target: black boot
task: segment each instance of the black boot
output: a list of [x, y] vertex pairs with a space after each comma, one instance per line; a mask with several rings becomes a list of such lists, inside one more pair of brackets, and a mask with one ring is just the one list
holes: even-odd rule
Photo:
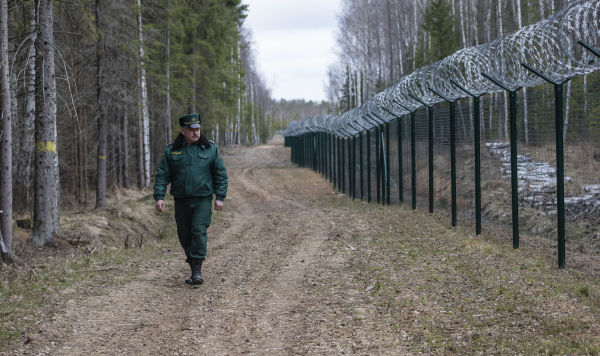
[[192, 285], [193, 283], [193, 271], [192, 262], [190, 261], [189, 263], [192, 273], [190, 277], [186, 279], [185, 280], [185, 284]]
[[193, 259], [191, 265], [192, 273], [192, 277], [191, 275], [192, 282], [191, 284], [195, 285], [204, 283], [204, 281], [201, 275], [201, 269], [203, 261], [202, 259]]

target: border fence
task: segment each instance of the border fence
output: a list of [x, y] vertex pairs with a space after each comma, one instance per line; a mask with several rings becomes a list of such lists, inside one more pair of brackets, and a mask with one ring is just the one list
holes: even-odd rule
[[460, 220], [475, 222], [475, 234], [481, 234], [482, 223], [512, 227], [512, 246], [519, 248], [520, 231], [555, 238], [559, 269], [566, 265], [565, 242], [600, 252], [600, 93], [600, 28], [600, 0], [584, 1], [579, 0], [550, 17], [483, 45], [465, 49], [403, 77], [397, 84], [377, 94], [362, 105], [341, 115], [321, 115], [291, 123], [283, 133], [286, 145], [291, 147], [291, 159], [297, 165], [311, 168], [327, 177], [336, 189], [354, 198], [382, 204], [407, 203], [414, 209], [448, 213], [454, 228]]

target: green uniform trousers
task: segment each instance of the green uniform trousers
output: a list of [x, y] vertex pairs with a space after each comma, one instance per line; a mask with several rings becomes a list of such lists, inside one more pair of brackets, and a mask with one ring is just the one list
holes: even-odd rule
[[192, 259], [199, 259], [204, 260], [207, 253], [207, 229], [210, 225], [212, 212], [211, 209], [212, 197], [207, 198], [175, 198], [175, 218], [177, 226], [177, 231], [180, 243], [186, 254], [186, 262], [190, 263]]

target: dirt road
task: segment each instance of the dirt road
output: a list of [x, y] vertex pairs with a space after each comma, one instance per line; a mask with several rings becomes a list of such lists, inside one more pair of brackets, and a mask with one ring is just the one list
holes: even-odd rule
[[[225, 211], [215, 214], [209, 233], [209, 255], [202, 271], [207, 283], [198, 287], [186, 286], [182, 281], [190, 274], [174, 232], [168, 233], [166, 242], [152, 241], [147, 248], [118, 250], [113, 259], [72, 272], [83, 281], [64, 289], [45, 289], [57, 297], [45, 302], [52, 307], [36, 309], [41, 315], [26, 316], [36, 324], [22, 331], [21, 342], [10, 354], [106, 355], [121, 354], [229, 355], [348, 354], [600, 354], [600, 286], [597, 257], [569, 251], [571, 268], [558, 271], [550, 244], [538, 237], [524, 236], [521, 249], [512, 249], [509, 231], [486, 226], [484, 235], [474, 236], [471, 228], [449, 228], [449, 217], [429, 214], [397, 205], [365, 204], [334, 192], [327, 182], [313, 171], [291, 167], [288, 150], [279, 144], [247, 148], [232, 148], [223, 153], [230, 177], [230, 188]], [[142, 214], [153, 214], [151, 198], [134, 199], [132, 207]], [[130, 256], [121, 261], [113, 260], [118, 255]], [[90, 269], [102, 271], [90, 276]]]
[[56, 341], [36, 352], [59, 354], [167, 354], [191, 355], [240, 354], [275, 355], [286, 354], [403, 353], [396, 334], [369, 303], [370, 294], [363, 285], [359, 285], [348, 260], [353, 247], [340, 245], [340, 237], [366, 228], [356, 216], [336, 213], [334, 208], [319, 206], [322, 197], [340, 198], [321, 177], [307, 170], [289, 168], [289, 151], [278, 145], [231, 150], [225, 155], [230, 179], [230, 187], [225, 211], [219, 213], [209, 231], [209, 254], [202, 271], [207, 283], [195, 288], [184, 285], [183, 280], [189, 272], [178, 247], [166, 252], [170, 258], [156, 263], [133, 282], [79, 303], [69, 302], [66, 311], [55, 316], [52, 328], [56, 328]]

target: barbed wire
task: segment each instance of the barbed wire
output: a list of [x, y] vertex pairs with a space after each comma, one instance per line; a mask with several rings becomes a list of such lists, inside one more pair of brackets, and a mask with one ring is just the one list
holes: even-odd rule
[[[328, 132], [340, 136], [350, 136], [414, 111], [426, 105], [433, 105], [444, 101], [467, 97], [467, 94], [452, 82], [456, 82], [472, 93], [481, 94], [503, 91], [481, 73], [489, 73], [497, 80], [511, 88], [530, 87], [542, 84], [543, 80], [522, 66], [522, 62], [529, 64], [553, 80], [560, 81], [572, 77], [583, 75], [600, 69], [600, 62], [577, 42], [582, 40], [597, 48], [600, 47], [600, 0], [579, 0], [571, 3], [563, 10], [549, 17], [485, 44], [463, 49], [435, 63], [422, 67], [400, 79], [395, 85], [373, 96], [361, 106], [339, 115], [319, 115], [299, 121], [292, 121], [283, 132], [283, 136], [295, 136], [311, 132]], [[445, 98], [436, 95], [434, 91], [440, 94]]]

